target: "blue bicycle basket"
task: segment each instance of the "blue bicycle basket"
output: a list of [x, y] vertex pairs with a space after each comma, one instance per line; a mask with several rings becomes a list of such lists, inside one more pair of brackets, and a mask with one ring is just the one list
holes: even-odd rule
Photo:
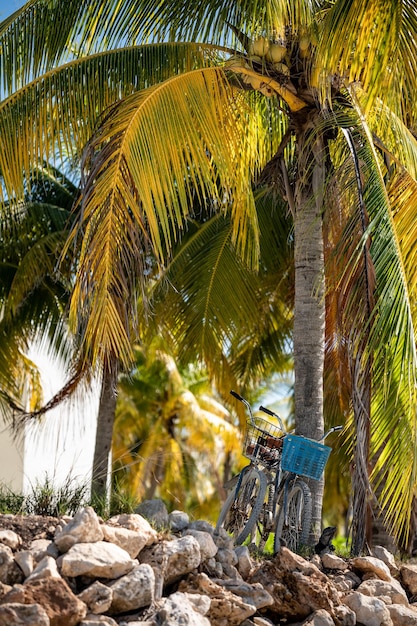
[[281, 465], [283, 470], [299, 475], [317, 480], [321, 478], [331, 450], [331, 448], [314, 440], [295, 435], [288, 435], [284, 438]]

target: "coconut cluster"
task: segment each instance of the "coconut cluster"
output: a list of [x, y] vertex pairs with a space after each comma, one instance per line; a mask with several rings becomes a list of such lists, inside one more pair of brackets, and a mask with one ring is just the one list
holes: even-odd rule
[[[229, 58], [225, 65], [229, 69], [247, 68], [256, 72], [257, 76], [251, 75], [247, 75], [241, 72], [240, 81], [243, 87], [259, 90], [266, 95], [273, 95], [273, 90], [268, 85], [268, 76], [277, 80], [282, 84], [289, 85], [290, 77], [291, 54], [294, 50], [294, 40], [286, 43], [286, 39], [281, 38], [274, 40], [263, 36], [259, 36], [251, 42], [247, 49], [247, 55], [236, 55]], [[297, 54], [299, 59], [305, 59], [310, 55], [311, 45], [310, 36], [306, 33], [299, 33], [295, 40], [297, 45]]]
[[285, 44], [273, 41], [265, 37], [259, 37], [252, 41], [248, 50], [248, 54], [244, 56], [238, 55], [230, 57], [224, 66], [229, 69], [248, 68], [255, 71], [257, 75], [248, 75], [242, 74], [240, 78], [242, 85], [252, 89], [258, 90], [268, 96], [272, 95], [273, 91], [268, 85], [268, 76], [274, 77], [278, 77], [282, 84], [289, 80], [290, 75], [288, 50]]

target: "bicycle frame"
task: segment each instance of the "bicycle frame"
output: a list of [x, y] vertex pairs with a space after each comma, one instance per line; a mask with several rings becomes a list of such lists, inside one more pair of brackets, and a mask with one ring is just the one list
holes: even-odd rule
[[[277, 419], [279, 428], [267, 421], [253, 415], [250, 404], [236, 392], [231, 390], [231, 394], [245, 405], [249, 418], [244, 451], [250, 462], [233, 481], [234, 485], [222, 508], [216, 528], [223, 527], [232, 533], [237, 543], [243, 543], [248, 537], [262, 550], [271, 532], [275, 531], [274, 550], [279, 550], [280, 546], [288, 540], [289, 546], [294, 549], [307, 542], [311, 521], [312, 507], [311, 492], [308, 484], [303, 480], [303, 476], [314, 478], [322, 469], [309, 469], [317, 460], [325, 463], [330, 449], [311, 440], [291, 434], [285, 445], [286, 438], [289, 434], [285, 429], [280, 416], [261, 405], [260, 410]], [[321, 442], [331, 433], [343, 427], [333, 427], [322, 437]], [[299, 469], [297, 457], [301, 455], [301, 473], [294, 472], [293, 468]], [[287, 464], [283, 463], [285, 449]]]

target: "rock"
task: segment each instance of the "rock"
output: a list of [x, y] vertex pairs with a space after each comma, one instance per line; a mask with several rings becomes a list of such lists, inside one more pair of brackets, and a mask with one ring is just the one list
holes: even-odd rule
[[38, 604], [30, 604], [9, 603], [0, 606], [0, 626], [50, 626], [50, 620], [44, 608]]
[[113, 596], [112, 588], [98, 581], [95, 582], [78, 594], [78, 598], [86, 604], [89, 611], [94, 614], [99, 614], [104, 613], [111, 607]]
[[168, 514], [168, 521], [169, 527], [172, 532], [180, 532], [184, 530], [188, 527], [190, 522], [188, 514], [182, 511], [175, 510]]
[[219, 585], [235, 595], [241, 597], [246, 604], [251, 604], [257, 609], [264, 608], [273, 604], [273, 599], [269, 593], [259, 584], [256, 583], [252, 584], [238, 580], [232, 580], [222, 580], [218, 581]]
[[210, 558], [205, 561], [204, 565], [204, 569], [208, 575], [214, 578], [222, 578], [224, 573], [222, 565], [215, 559], [214, 558]]
[[[85, 619], [80, 622], [79, 626], [117, 626], [117, 622], [109, 616], [97, 615], [87, 615]], [[130, 626], [133, 624], [130, 622]], [[140, 625], [143, 626], [143, 624]]]
[[97, 516], [92, 507], [86, 507], [78, 512], [69, 523], [60, 530], [56, 531], [54, 539], [55, 544], [62, 553], [66, 552], [74, 545], [78, 543], [88, 543], [101, 541], [103, 538], [103, 533]]
[[417, 610], [409, 606], [408, 607], [403, 604], [392, 604], [387, 606], [388, 610], [394, 626], [412, 626], [417, 625]]
[[174, 539], [143, 550], [139, 555], [140, 561], [149, 564], [156, 569], [164, 569], [163, 577], [165, 585], [170, 584], [178, 580], [187, 573], [191, 572], [199, 566], [201, 562], [201, 557], [199, 543], [193, 536], [186, 536]]
[[346, 571], [341, 574], [332, 574], [328, 576], [337, 590], [343, 593], [357, 588], [361, 583], [361, 578], [352, 571]]
[[9, 597], [11, 602], [18, 602], [24, 604], [39, 604], [44, 608], [49, 618], [51, 626], [76, 626], [86, 615], [86, 605], [74, 595], [67, 583], [63, 579], [49, 578], [41, 578], [15, 587], [2, 599], [8, 602]]
[[301, 557], [292, 553], [288, 548], [282, 547], [280, 551], [272, 560], [266, 561], [254, 568], [246, 582], [252, 583], [259, 582], [273, 598], [273, 603], [269, 609], [272, 613], [281, 618], [304, 619], [317, 610], [324, 609], [332, 616], [335, 608], [340, 602], [338, 592], [326, 575], [313, 565]]
[[274, 626], [273, 622], [272, 622], [268, 619], [262, 618], [264, 617], [254, 616], [253, 619], [253, 624], [255, 624], [255, 626]]
[[344, 597], [344, 602], [356, 615], [357, 622], [369, 626], [394, 626], [388, 609], [384, 602], [377, 598], [372, 598], [356, 591], [355, 591]]
[[355, 626], [357, 622], [356, 615], [353, 610], [346, 605], [342, 604], [334, 608], [334, 621], [337, 626]]
[[188, 626], [211, 626], [212, 622], [195, 610], [193, 605], [185, 593], [177, 592], [167, 598], [161, 603], [161, 607], [158, 612], [158, 617], [165, 626], [180, 626], [184, 624]]
[[232, 565], [234, 566], [238, 564], [238, 557], [236, 552], [234, 549], [226, 548], [219, 548], [216, 554], [216, 560], [223, 565]]
[[382, 600], [386, 604], [397, 604], [408, 605], [408, 599], [404, 590], [398, 582], [393, 579], [389, 582], [378, 579], [371, 579], [361, 583], [356, 591], [371, 597], [377, 597]]
[[22, 571], [14, 559], [13, 553], [10, 547], [1, 544], [0, 549], [0, 582], [1, 582], [7, 585], [12, 585], [19, 582], [23, 581], [23, 575]]
[[195, 575], [191, 575], [179, 584], [179, 591], [207, 595], [210, 599], [210, 608], [207, 614], [210, 626], [238, 626], [247, 618], [255, 614], [256, 610], [253, 604], [246, 603], [243, 599], [235, 595], [210, 579], [203, 573]]
[[61, 558], [61, 563], [62, 575], [70, 577], [84, 576], [111, 579], [114, 579], [124, 575], [134, 568], [136, 563], [125, 550], [116, 545], [101, 541], [93, 543], [79, 543], [72, 546]]
[[201, 531], [206, 532], [212, 535], [214, 534], [214, 528], [208, 521], [204, 520], [194, 520], [189, 524], [189, 528]]
[[351, 566], [361, 572], [369, 573], [373, 574], [382, 580], [390, 581], [392, 577], [389, 569], [387, 565], [381, 560], [374, 557], [366, 556], [362, 557], [357, 557], [351, 560]]
[[140, 565], [124, 576], [109, 584], [112, 591], [112, 600], [110, 608], [110, 613], [115, 614], [127, 612], [150, 605], [153, 601], [154, 597], [155, 581], [155, 575], [152, 567], [145, 563]]
[[243, 579], [246, 579], [249, 575], [253, 565], [249, 550], [247, 546], [237, 546], [234, 551], [237, 558], [237, 568], [239, 572]]
[[195, 593], [186, 593], [184, 594], [191, 603], [195, 610], [202, 615], [206, 615], [210, 608], [211, 602], [210, 598], [206, 595], [203, 595]]
[[156, 528], [160, 530], [169, 528], [169, 520], [167, 508], [161, 500], [157, 499], [145, 500], [135, 509], [135, 513], [139, 514], [145, 518]]
[[215, 543], [213, 539], [211, 534], [205, 531], [197, 530], [193, 528], [188, 528], [190, 529], [185, 530], [183, 536], [193, 536], [198, 542], [200, 549], [201, 560], [202, 562], [210, 558], [215, 556], [218, 551], [218, 548]]
[[46, 539], [37, 539], [30, 542], [29, 550], [32, 555], [35, 562], [39, 562], [41, 560], [46, 556], [49, 555], [56, 559], [59, 555], [59, 551], [57, 547], [54, 542]]
[[[284, 623], [300, 626], [401, 626], [416, 623], [417, 608], [407, 600], [417, 595], [417, 566], [403, 564], [399, 573], [392, 555], [379, 546], [371, 557], [344, 560], [327, 549], [306, 559], [283, 547], [275, 557], [252, 558], [246, 546], [234, 546], [231, 537], [222, 529], [215, 531], [212, 525], [202, 519], [189, 522], [188, 516], [176, 510], [169, 518], [169, 532], [160, 535], [140, 513], [116, 515], [103, 524], [88, 507], [72, 518], [30, 518], [27, 527], [21, 515], [14, 523], [13, 516], [0, 516], [0, 522], [10, 528], [22, 529], [21, 542], [14, 537], [15, 551], [0, 541], [0, 570], [7, 582], [0, 580], [0, 625], [76, 626], [178, 626], [188, 624], [218, 626], [273, 626]], [[48, 540], [55, 534], [58, 543]], [[91, 535], [95, 540], [82, 541]]]
[[144, 545], [151, 545], [156, 542], [158, 538], [158, 534], [152, 527], [146, 519], [141, 515], [135, 513], [133, 514], [121, 514], [112, 517], [108, 520], [107, 525], [124, 528], [128, 530], [133, 531], [140, 535], [141, 541], [145, 541]]
[[313, 612], [303, 623], [303, 626], [334, 626], [334, 622], [332, 618], [328, 612], [323, 609]]
[[386, 549], [385, 547], [377, 545], [372, 548], [372, 555], [377, 558], [384, 562], [388, 567], [392, 575], [395, 576], [399, 573], [399, 569], [396, 564], [393, 554]]
[[401, 579], [406, 588], [409, 592], [411, 596], [417, 595], [417, 565], [411, 564], [403, 564], [400, 569], [400, 573]]
[[105, 524], [103, 524], [102, 527], [105, 541], [115, 544], [126, 551], [132, 559], [136, 558], [139, 553], [147, 543], [148, 539], [136, 531], [121, 527], [117, 527]]
[[0, 529], [0, 544], [8, 546], [11, 550], [15, 551], [21, 546], [22, 542], [21, 537], [15, 532], [9, 529]]
[[332, 553], [324, 553], [321, 557], [321, 561], [324, 568], [332, 570], [344, 570], [348, 569], [348, 563], [343, 559]]
[[28, 550], [23, 550], [16, 553], [14, 559], [15, 561], [22, 571], [25, 578], [27, 578], [32, 572], [34, 568], [34, 559], [32, 553]]
[[213, 538], [215, 542], [219, 549], [226, 549], [233, 550], [235, 546], [234, 545], [232, 537], [229, 535], [225, 529], [221, 527], [217, 530], [214, 530], [213, 534]]
[[36, 579], [49, 577], [60, 578], [60, 575], [58, 571], [56, 560], [52, 556], [47, 555], [41, 560], [31, 574], [27, 577], [25, 582], [31, 581]]

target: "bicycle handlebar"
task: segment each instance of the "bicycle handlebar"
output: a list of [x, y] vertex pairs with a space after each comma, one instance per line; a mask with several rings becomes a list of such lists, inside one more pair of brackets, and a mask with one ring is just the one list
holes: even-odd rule
[[339, 431], [343, 429], [343, 427], [342, 425], [338, 425], [331, 428], [327, 431], [319, 441], [324, 441], [327, 437], [329, 435], [333, 432]]
[[[281, 417], [277, 414], [269, 409], [261, 405], [258, 409], [272, 417], [274, 417], [278, 420], [280, 428], [285, 435], [289, 434], [284, 427]], [[255, 425], [252, 410], [250, 405], [248, 401], [236, 392], [231, 389], [230, 394], [243, 403], [247, 407], [252, 425]], [[343, 426], [339, 425], [333, 427], [327, 431], [319, 441], [322, 442], [333, 432], [339, 431], [343, 429]]]
[[251, 407], [248, 401], [236, 392], [232, 390], [229, 392], [237, 399], [243, 403], [246, 407], [248, 411], [250, 418], [251, 423], [254, 427], [255, 424], [253, 415]]
[[[260, 406], [259, 409], [269, 415], [277, 418], [279, 422], [281, 430], [285, 433], [283, 434], [288, 434], [284, 427], [281, 419], [280, 416], [269, 409], [263, 406]], [[339, 431], [343, 429], [343, 425], [339, 425], [333, 427], [327, 431], [319, 441], [322, 442], [333, 432]]]
[[275, 413], [269, 409], [266, 408], [261, 405], [258, 409], [273, 417], [276, 417], [279, 423], [280, 427], [280, 428], [284, 434], [287, 434], [287, 432], [284, 427], [283, 423], [279, 415]]

